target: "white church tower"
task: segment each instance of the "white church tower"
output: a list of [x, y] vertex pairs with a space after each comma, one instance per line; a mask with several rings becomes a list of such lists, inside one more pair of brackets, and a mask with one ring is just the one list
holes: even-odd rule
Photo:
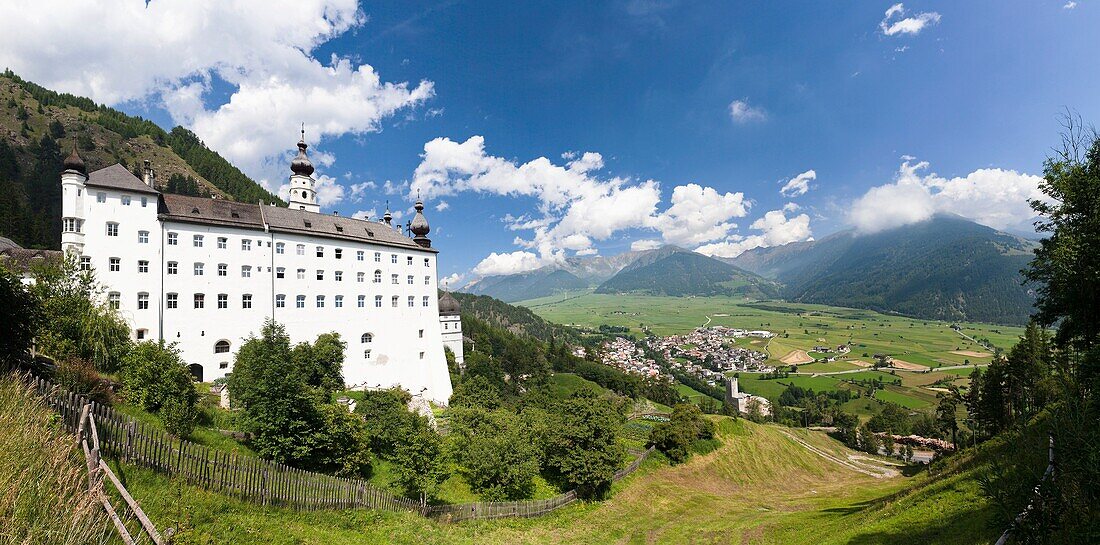
[[291, 161], [291, 169], [293, 174], [290, 178], [290, 192], [288, 208], [293, 209], [319, 213], [319, 205], [316, 197], [315, 182], [312, 176], [314, 168], [306, 154], [307, 145], [304, 140], [304, 128], [301, 139], [297, 145], [299, 151], [297, 156]]
[[83, 254], [85, 239], [84, 231], [85, 211], [84, 201], [86, 190], [85, 182], [88, 178], [85, 164], [74, 147], [71, 153], [64, 161], [63, 165], [64, 169], [61, 176], [62, 192], [62, 234], [61, 247], [64, 252], [68, 253]]
[[454, 355], [456, 362], [460, 367], [464, 367], [463, 338], [461, 327], [460, 304], [449, 292], [444, 292], [439, 299], [438, 305], [443, 345], [451, 350]]

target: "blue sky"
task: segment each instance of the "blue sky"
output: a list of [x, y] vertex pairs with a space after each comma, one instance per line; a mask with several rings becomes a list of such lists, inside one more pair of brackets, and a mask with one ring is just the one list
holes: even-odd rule
[[[1092, 60], [1100, 45], [1093, 1], [906, 2], [896, 9], [891, 2], [703, 2], [644, 0], [612, 2], [370, 2], [314, 0], [259, 11], [247, 1], [206, 4], [153, 1], [148, 6], [122, 1], [64, 18], [19, 24], [16, 14], [3, 18], [0, 63], [45, 86], [88, 95], [169, 127], [182, 122], [253, 176], [276, 190], [284, 182], [298, 122], [304, 122], [328, 188], [325, 208], [347, 215], [408, 209], [416, 188], [423, 189], [443, 274], [492, 274], [530, 269], [576, 253], [607, 255], [668, 242], [719, 255], [823, 235], [853, 226], [863, 232], [895, 227], [941, 212], [957, 213], [998, 228], [1020, 232], [1029, 224], [1023, 198], [1034, 195], [1041, 163], [1058, 140], [1058, 115], [1069, 107], [1091, 122], [1100, 119], [1100, 75]], [[122, 29], [123, 45], [76, 33], [58, 43], [52, 37], [72, 31], [81, 20]], [[180, 45], [149, 51], [148, 40], [165, 41], [165, 27], [182, 36]], [[802, 173], [806, 191], [780, 189]], [[59, 68], [61, 58], [75, 60], [85, 69]], [[61, 10], [40, 1], [22, 10]]]

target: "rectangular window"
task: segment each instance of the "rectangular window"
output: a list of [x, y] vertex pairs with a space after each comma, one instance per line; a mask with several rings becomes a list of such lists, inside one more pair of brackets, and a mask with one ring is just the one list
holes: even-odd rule
[[296, 254], [301, 256], [305, 254], [305, 245], [303, 244], [298, 244], [296, 247]]
[[109, 258], [109, 272], [120, 272], [120, 258], [111, 257], [113, 258]]
[[138, 260], [138, 273], [149, 273], [149, 261], [145, 260]]
[[117, 237], [119, 230], [119, 223], [109, 222], [106, 225], [106, 235], [108, 236]]
[[196, 276], [202, 276], [204, 272], [204, 265], [205, 264], [196, 262], [193, 269], [195, 277]]
[[117, 292], [112, 292], [108, 294], [108, 301], [110, 308], [115, 309], [120, 309], [120, 294]]
[[251, 276], [252, 267], [250, 266], [244, 265], [246, 266], [242, 266], [241, 274], [242, 278], [250, 278]]
[[228, 294], [218, 294], [217, 299], [217, 309], [228, 309]]
[[306, 279], [305, 278], [305, 269], [297, 269], [297, 279], [302, 280]]
[[407, 306], [411, 308], [415, 306], [415, 297], [411, 295], [407, 297]]
[[204, 308], [204, 294], [198, 293], [200, 294], [194, 294], [194, 309], [200, 309]]
[[424, 266], [426, 267], [430, 267], [430, 259], [428, 258], [424, 258]]
[[276, 270], [276, 277], [279, 279], [283, 279], [285, 276], [285, 268], [283, 267], [277, 267]]
[[276, 253], [279, 254], [284, 254], [285, 250], [285, 244], [281, 242], [277, 243], [276, 244]]
[[342, 281], [342, 271], [335, 271], [334, 274], [335, 281]]
[[367, 359], [371, 359], [371, 349], [368, 349], [364, 350], [364, 358]]
[[122, 195], [121, 198], [121, 204], [125, 206], [129, 206], [131, 202], [131, 197], [128, 195]]
[[424, 285], [430, 285], [430, 276], [425, 276], [424, 279]]
[[422, 306], [425, 307], [429, 307], [429, 296], [423, 296], [422, 299]]
[[391, 263], [393, 264], [397, 264], [398, 262], [398, 258], [397, 254], [391, 254]]
[[361, 283], [365, 282], [365, 273], [363, 272], [358, 272], [357, 275], [357, 282]]
[[364, 261], [365, 259], [365, 252], [361, 250], [357, 252], [357, 261]]
[[167, 274], [174, 275], [178, 273], [178, 263], [173, 261], [169, 261], [171, 262], [167, 262]]
[[285, 294], [276, 294], [276, 308], [285, 308], [286, 298]]
[[375, 252], [374, 255], [374, 261], [377, 262], [381, 262], [381, 253], [379, 252]]
[[316, 307], [319, 308], [324, 308], [325, 304], [325, 296], [323, 295], [317, 295], [316, 298]]
[[142, 207], [147, 207], [148, 201], [147, 197], [144, 197], [144, 196], [140, 198], [141, 206]]
[[252, 240], [244, 239], [240, 242], [242, 242], [242, 251], [250, 251], [251, 249], [251, 244]]
[[377, 295], [376, 297], [375, 295], [375, 306], [376, 308], [380, 308], [384, 305], [382, 305], [383, 301], [383, 297], [381, 295]]
[[178, 233], [169, 232], [167, 235], [167, 245], [178, 245]]
[[166, 305], [168, 309], [174, 309], [178, 308], [178, 294], [174, 293], [168, 293], [166, 297]]
[[412, 266], [413, 262], [413, 257], [411, 256], [407, 256], [407, 266]]
[[242, 309], [252, 309], [252, 294], [242, 294]]
[[399, 297], [395, 295], [391, 297], [391, 307], [393, 308], [397, 308], [398, 306]]
[[425, 356], [425, 352], [421, 351], [420, 353], [419, 351], [419, 359], [423, 360]]
[[106, 193], [104, 192], [98, 192], [96, 198], [97, 202], [100, 203], [105, 203], [106, 201]]
[[87, 271], [91, 270], [91, 258], [88, 256], [81, 256], [80, 261], [80, 271]]
[[303, 295], [300, 295], [296, 296], [296, 308], [305, 308], [305, 296]]
[[316, 257], [320, 258], [324, 256], [324, 248], [321, 246], [317, 246], [316, 249]]
[[220, 249], [227, 249], [227, 237], [218, 237], [217, 240], [217, 248]]
[[138, 340], [143, 340], [145, 339], [147, 334], [147, 330], [145, 329], [137, 329], [135, 332], [137, 341]]
[[342, 308], [343, 306], [343, 296], [341, 295], [336, 295], [334, 298], [334, 307], [338, 308]]
[[412, 285], [414, 284], [414, 276], [412, 275], [408, 275], [407, 278], [407, 284]]
[[322, 270], [317, 270], [316, 273], [316, 279], [320, 281], [321, 280], [323, 280], [324, 276], [324, 271]]
[[335, 249], [334, 250], [334, 254], [336, 259], [342, 259], [342, 250], [341, 248], [337, 248]]
[[357, 298], [357, 307], [360, 308], [365, 308], [366, 296], [364, 295], [359, 295]]
[[203, 247], [203, 235], [193, 235], [193, 246], [196, 247]]
[[424, 330], [422, 329], [421, 328], [418, 332], [419, 339], [424, 337]]
[[149, 231], [142, 230], [138, 232], [138, 243], [143, 244], [147, 244], [149, 241]]
[[218, 270], [217, 275], [221, 277], [227, 277], [227, 264], [219, 264], [218, 266]]

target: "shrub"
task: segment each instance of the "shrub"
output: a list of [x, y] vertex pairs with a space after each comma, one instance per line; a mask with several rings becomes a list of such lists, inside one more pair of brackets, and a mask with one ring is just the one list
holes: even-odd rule
[[127, 400], [147, 411], [160, 413], [168, 432], [180, 437], [188, 436], [193, 429], [197, 413], [198, 393], [193, 386], [191, 377], [174, 344], [168, 345], [161, 342], [148, 341], [137, 344], [124, 358], [122, 379]]
[[58, 385], [65, 389], [101, 404], [108, 405], [112, 404], [114, 400], [114, 395], [109, 383], [100, 377], [94, 366], [89, 361], [73, 357], [65, 359], [58, 363], [54, 375], [54, 379]]

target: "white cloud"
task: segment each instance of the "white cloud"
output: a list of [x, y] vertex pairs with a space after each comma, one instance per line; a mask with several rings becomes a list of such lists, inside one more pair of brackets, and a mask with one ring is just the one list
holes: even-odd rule
[[354, 213], [353, 213], [352, 217], [356, 219], [368, 220], [371, 219], [377, 220], [379, 216], [374, 208], [364, 210], [360, 210]]
[[810, 189], [810, 182], [816, 180], [816, 171], [811, 169], [799, 174], [788, 181], [780, 190], [781, 195], [790, 198], [796, 197], [806, 194]]
[[439, 283], [444, 289], [451, 290], [462, 287], [464, 284], [465, 275], [460, 273], [453, 273], [453, 274], [445, 276], [439, 279]]
[[975, 170], [964, 177], [944, 178], [934, 173], [922, 174], [930, 165], [926, 162], [911, 163], [912, 158], [908, 158], [900, 166], [894, 182], [873, 188], [851, 204], [848, 221], [861, 232], [870, 233], [922, 221], [938, 213], [952, 213], [997, 229], [1029, 230], [1034, 214], [1028, 203], [1031, 199], [1047, 199], [1039, 188], [1042, 177], [996, 168]]
[[376, 189], [377, 185], [372, 180], [348, 186], [351, 198], [353, 202], [361, 202], [366, 196], [368, 191]]
[[663, 245], [661, 241], [650, 239], [640, 239], [632, 242], [630, 247], [631, 251], [639, 251], [650, 250], [659, 248]]
[[446, 210], [450, 208], [449, 202], [445, 201], [441, 201], [435, 206], [435, 210], [441, 212]]
[[893, 36], [899, 34], [909, 34], [914, 35], [918, 34], [927, 26], [937, 24], [941, 18], [940, 14], [936, 12], [922, 12], [906, 17], [907, 11], [901, 2], [891, 6], [885, 13], [884, 17], [879, 26], [885, 36]]
[[[218, 0], [168, 1], [118, 0], [108, 3], [45, 0], [38, 2], [0, 2], [0, 20], [12, 21], [0, 35], [0, 62], [26, 78], [53, 89], [86, 96], [113, 106], [131, 100], [163, 105], [175, 121], [191, 128], [204, 142], [256, 178], [269, 178], [268, 187], [280, 185], [286, 176], [286, 157], [292, 152], [300, 122], [306, 122], [307, 137], [312, 143], [340, 135], [379, 131], [382, 120], [403, 109], [418, 106], [434, 94], [432, 82], [413, 84], [383, 82], [372, 66], [333, 56], [323, 62], [312, 56], [320, 45], [361, 26], [367, 20], [355, 0], [286, 0], [275, 3], [265, 0]], [[231, 90], [225, 104], [208, 105], [204, 100], [216, 79], [229, 84]], [[333, 156], [315, 151], [316, 163], [322, 166], [332, 163]]]
[[549, 263], [532, 252], [524, 251], [516, 251], [509, 253], [492, 253], [476, 265], [472, 270], [473, 274], [480, 276], [505, 275], [533, 270]]
[[791, 202], [787, 202], [783, 207], [783, 212], [794, 212], [799, 210], [802, 208], [797, 203]]
[[762, 121], [766, 119], [767, 113], [763, 108], [751, 106], [746, 99], [743, 100], [739, 99], [731, 102], [728, 107], [729, 114], [732, 120], [738, 123], [746, 123], [754, 121]]
[[589, 247], [591, 248], [587, 248], [577, 251], [576, 254], [578, 256], [591, 256], [598, 255], [598, 249], [593, 247]]
[[749, 204], [742, 193], [721, 193], [712, 188], [691, 184], [673, 187], [670, 206], [662, 211], [657, 209], [662, 195], [658, 182], [651, 180], [639, 181], [620, 177], [602, 178], [597, 174], [604, 166], [603, 156], [593, 152], [564, 154], [565, 164], [560, 166], [543, 157], [522, 163], [486, 154], [483, 137], [475, 135], [462, 143], [439, 137], [425, 144], [422, 160], [408, 189], [409, 195], [417, 191], [426, 196], [441, 197], [469, 191], [504, 196], [529, 198], [536, 201], [535, 215], [506, 215], [503, 220], [510, 230], [531, 232], [529, 237], [516, 237], [515, 244], [524, 250], [507, 254], [492, 254], [474, 270], [528, 270], [560, 261], [571, 251], [576, 255], [590, 255], [596, 243], [624, 230], [641, 229], [659, 232], [666, 243], [695, 245], [727, 237], [736, 226], [729, 219], [746, 216]]
[[1073, 9], [1077, 7], [1077, 2], [1071, 0], [1067, 2], [1063, 5], [1063, 9]]
[[692, 183], [674, 188], [671, 200], [672, 205], [655, 220], [654, 227], [661, 231], [665, 242], [680, 245], [694, 245], [709, 241], [725, 238], [737, 225], [728, 220], [737, 217], [745, 217], [749, 205], [742, 192], [722, 194], [710, 187], [705, 187]]
[[722, 257], [734, 257], [752, 248], [777, 246], [793, 242], [813, 239], [810, 227], [810, 219], [808, 215], [802, 214], [788, 218], [781, 209], [768, 212], [751, 224], [750, 228], [761, 232], [761, 234], [744, 237], [740, 235], [734, 235], [724, 241], [700, 246], [695, 251], [707, 255]]

